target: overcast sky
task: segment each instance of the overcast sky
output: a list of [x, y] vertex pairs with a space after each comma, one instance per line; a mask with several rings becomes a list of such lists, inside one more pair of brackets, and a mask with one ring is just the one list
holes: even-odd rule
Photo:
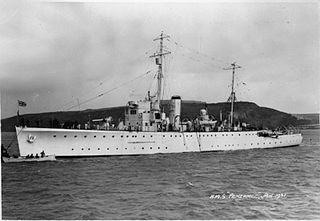
[[[179, 95], [186, 100], [199, 100], [209, 102], [225, 102], [230, 94], [231, 72], [222, 69], [235, 62], [243, 67], [236, 72], [236, 95], [238, 100], [255, 102], [260, 105], [291, 113], [304, 113], [319, 112], [320, 83], [319, 68], [319, 6], [316, 1], [259, 3], [234, 2], [170, 3], [78, 3], [26, 2], [0, 1], [0, 75], [1, 97], [1, 117], [5, 118], [16, 114], [18, 99], [26, 102], [28, 107], [20, 108], [21, 114], [40, 112], [67, 110], [80, 110], [90, 108], [99, 108], [125, 105], [128, 100], [143, 99], [150, 88], [154, 88], [155, 64], [149, 56], [158, 49], [158, 42], [152, 40], [163, 31], [171, 37], [163, 43], [172, 53], [166, 57], [165, 74], [166, 79], [164, 98], [169, 98], [173, 95]], [[83, 102], [111, 89], [114, 90], [88, 103]], [[152, 72], [143, 76], [148, 70]]]

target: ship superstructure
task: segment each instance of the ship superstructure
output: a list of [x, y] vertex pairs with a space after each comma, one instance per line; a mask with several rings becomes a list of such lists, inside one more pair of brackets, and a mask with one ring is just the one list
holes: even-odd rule
[[138, 101], [129, 101], [126, 107], [124, 123], [120, 122], [117, 129], [106, 126], [99, 130], [36, 128], [16, 127], [19, 148], [21, 157], [32, 153], [35, 154], [44, 151], [47, 155], [66, 156], [97, 156], [120, 155], [133, 155], [146, 154], [213, 151], [233, 150], [259, 148], [272, 148], [299, 145], [302, 141], [302, 137], [300, 133], [292, 133], [292, 131], [283, 132], [257, 131], [247, 131], [239, 125], [235, 126], [233, 122], [233, 104], [235, 100], [234, 83], [234, 70], [240, 67], [233, 63], [231, 67], [233, 71], [232, 86], [232, 91], [230, 96], [231, 108], [229, 123], [225, 127], [222, 125], [217, 126], [217, 120], [207, 112], [206, 108], [201, 109], [197, 118], [191, 121], [181, 122], [181, 97], [177, 95], [171, 97], [170, 104], [169, 117], [161, 109], [160, 103], [163, 89], [163, 68], [164, 56], [171, 53], [163, 49], [163, 40], [170, 37], [162, 33], [159, 37], [154, 40], [160, 40], [160, 50], [150, 57], [155, 58], [155, 62], [158, 67], [157, 74], [157, 89], [154, 96], [148, 91], [146, 99]]

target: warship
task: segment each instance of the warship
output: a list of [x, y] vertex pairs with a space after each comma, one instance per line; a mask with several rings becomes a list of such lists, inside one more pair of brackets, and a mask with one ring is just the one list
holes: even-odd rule
[[163, 69], [164, 59], [170, 52], [164, 49], [164, 39], [169, 38], [169, 36], [162, 33], [154, 40], [158, 40], [160, 44], [159, 50], [149, 57], [154, 58], [157, 66], [157, 72], [156, 76], [157, 84], [157, 89], [153, 95], [148, 91], [146, 98], [138, 101], [129, 101], [126, 106], [124, 122], [120, 122], [116, 127], [112, 127], [108, 119], [95, 120], [104, 124], [93, 129], [89, 127], [69, 129], [56, 128], [16, 127], [16, 131], [20, 155], [25, 156], [42, 152], [60, 157], [102, 156], [121, 155], [134, 155], [168, 153], [219, 151], [237, 150], [263, 148], [273, 148], [295, 146], [300, 145], [302, 141], [302, 137], [301, 133], [291, 130], [281, 131], [259, 130], [247, 130], [245, 124], [234, 123], [234, 104], [235, 100], [234, 83], [234, 74], [236, 69], [241, 67], [233, 63], [230, 68], [232, 71], [232, 89], [231, 94], [228, 100], [230, 103], [230, 112], [229, 119], [222, 124], [209, 114], [206, 108], [200, 109], [198, 117], [193, 120], [181, 121], [181, 97], [177, 95], [172, 96], [169, 102], [170, 109], [168, 116], [161, 108], [160, 102], [163, 91]]

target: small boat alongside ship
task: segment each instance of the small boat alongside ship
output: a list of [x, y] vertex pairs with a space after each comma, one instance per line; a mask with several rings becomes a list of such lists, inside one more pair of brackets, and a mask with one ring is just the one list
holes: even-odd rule
[[300, 145], [302, 141], [302, 135], [291, 130], [281, 132], [264, 130], [257, 131], [247, 130], [243, 124], [233, 122], [233, 117], [235, 97], [234, 86], [234, 72], [238, 67], [234, 62], [231, 67], [233, 71], [232, 88], [231, 95], [229, 99], [231, 108], [230, 115], [228, 122], [223, 124], [218, 122], [214, 117], [209, 114], [206, 108], [201, 109], [197, 118], [186, 122], [181, 122], [181, 97], [176, 95], [171, 97], [170, 104], [169, 117], [163, 112], [160, 103], [163, 92], [163, 67], [164, 57], [171, 53], [163, 49], [163, 40], [170, 37], [162, 33], [159, 37], [154, 40], [160, 40], [160, 47], [159, 51], [152, 55], [158, 67], [157, 76], [157, 90], [155, 95], [150, 95], [149, 90], [145, 99], [138, 101], [129, 101], [126, 107], [125, 114], [125, 120], [119, 124], [117, 128], [110, 127], [107, 121], [105, 127], [97, 129], [60, 129], [48, 128], [16, 127], [16, 132], [21, 159], [28, 154], [40, 152], [43, 149], [48, 155], [60, 157], [130, 155], [166, 153], [199, 152], [249, 149], [262, 148], [272, 148], [294, 146]]
[[29, 162], [43, 162], [52, 161], [56, 161], [56, 159], [55, 155], [50, 155], [46, 156], [37, 158], [29, 158], [22, 156], [16, 157], [18, 158], [12, 157], [2, 157], [2, 161], [5, 163], [12, 163]]

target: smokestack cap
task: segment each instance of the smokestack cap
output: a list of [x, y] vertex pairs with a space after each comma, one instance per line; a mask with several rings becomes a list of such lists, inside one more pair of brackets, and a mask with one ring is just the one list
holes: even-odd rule
[[175, 95], [170, 98], [172, 99], [180, 99], [181, 101], [181, 97], [177, 95]]

